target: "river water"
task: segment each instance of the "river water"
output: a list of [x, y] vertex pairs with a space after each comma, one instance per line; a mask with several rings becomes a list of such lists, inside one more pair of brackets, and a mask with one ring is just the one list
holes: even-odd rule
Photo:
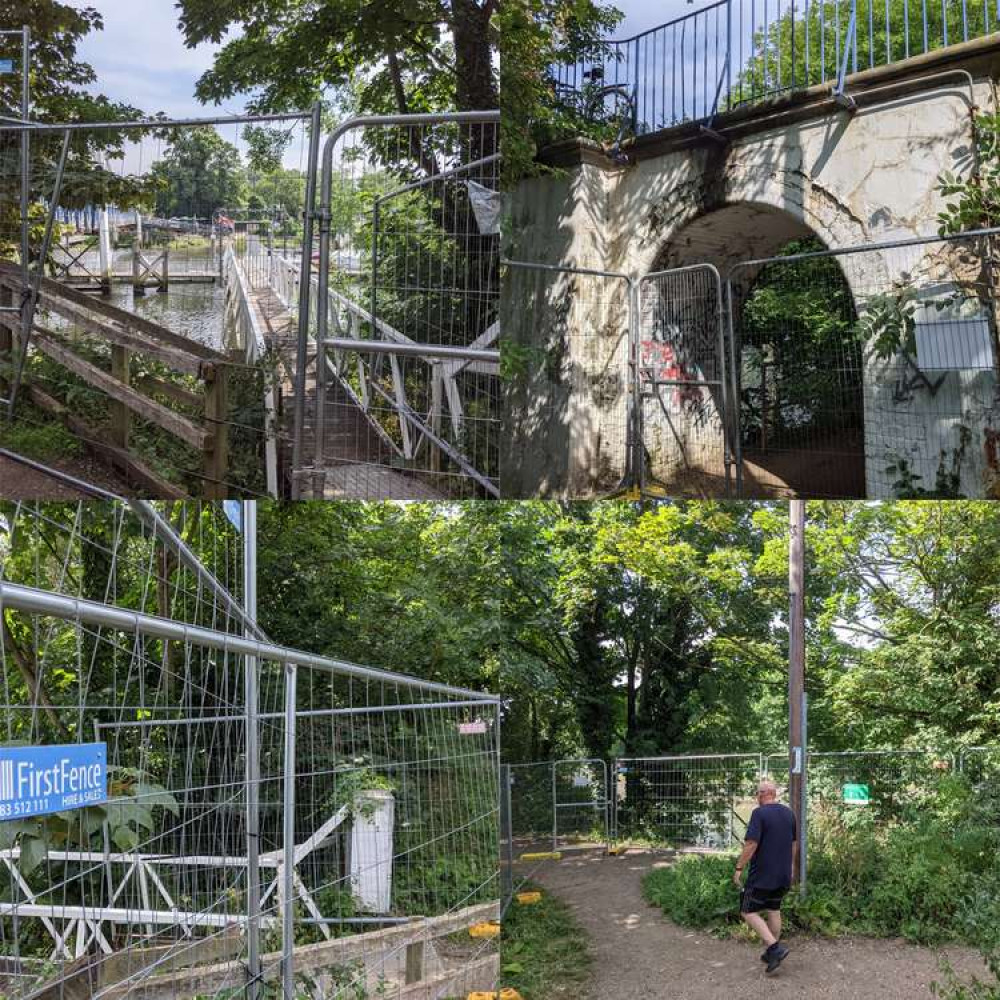
[[[122, 309], [153, 321], [180, 335], [190, 338], [206, 346], [221, 350], [223, 342], [224, 290], [220, 282], [191, 284], [178, 282], [170, 285], [168, 292], [147, 291], [136, 295], [130, 283], [114, 283], [110, 296], [104, 296], [102, 300]], [[189, 272], [218, 271], [218, 258], [212, 256], [208, 246], [170, 250], [169, 264], [171, 276]], [[130, 249], [119, 249], [114, 252], [114, 271], [119, 272], [131, 269], [132, 253]], [[80, 262], [95, 274], [99, 269], [98, 253], [93, 251], [84, 254]], [[146, 251], [149, 256], [159, 252], [154, 249]]]

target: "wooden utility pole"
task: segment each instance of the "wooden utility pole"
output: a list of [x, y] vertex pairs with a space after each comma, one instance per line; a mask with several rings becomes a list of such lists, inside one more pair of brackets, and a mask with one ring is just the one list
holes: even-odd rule
[[[805, 500], [790, 500], [789, 592], [790, 597], [789, 616], [789, 669], [788, 692], [789, 714], [789, 805], [795, 813], [798, 826], [800, 849], [804, 852], [805, 809], [804, 804], [805, 760], [806, 749], [804, 743], [804, 683], [805, 661], [804, 609], [805, 563], [804, 554]], [[799, 873], [804, 868], [800, 862]]]

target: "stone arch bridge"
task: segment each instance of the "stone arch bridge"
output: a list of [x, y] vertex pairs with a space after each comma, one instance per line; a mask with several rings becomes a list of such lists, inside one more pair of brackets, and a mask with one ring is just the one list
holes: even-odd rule
[[[710, 129], [694, 121], [634, 138], [616, 158], [592, 140], [570, 140], [541, 153], [549, 172], [523, 181], [510, 193], [506, 257], [568, 270], [510, 267], [503, 288], [502, 329], [513, 360], [502, 481], [506, 495], [596, 496], [629, 486], [705, 495], [889, 496], [939, 490], [969, 496], [995, 495], [997, 358], [992, 239], [938, 240], [942, 174], [970, 177], [977, 168], [973, 139], [976, 111], [993, 112], [1000, 65], [1000, 36], [994, 35], [846, 77], [846, 99], [833, 97], [829, 83], [716, 116]], [[841, 327], [822, 334], [800, 321], [769, 332], [752, 289], [766, 269], [772, 286], [785, 275], [792, 292], [807, 286], [842, 312]], [[879, 310], [902, 323], [904, 349], [878, 353], [871, 346]], [[768, 261], [790, 247], [846, 252], [790, 264]]]

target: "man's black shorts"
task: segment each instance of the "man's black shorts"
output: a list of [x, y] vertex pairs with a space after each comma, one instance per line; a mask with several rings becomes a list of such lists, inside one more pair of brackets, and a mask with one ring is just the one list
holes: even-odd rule
[[762, 911], [779, 911], [783, 899], [788, 891], [787, 887], [772, 889], [757, 888], [748, 886], [742, 890], [740, 913], [756, 913]]

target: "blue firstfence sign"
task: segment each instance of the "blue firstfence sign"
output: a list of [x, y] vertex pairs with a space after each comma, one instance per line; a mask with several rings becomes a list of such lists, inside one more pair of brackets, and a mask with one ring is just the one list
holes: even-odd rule
[[107, 749], [104, 743], [55, 746], [0, 747], [0, 822], [51, 813], [78, 809], [107, 802]]
[[13, 60], [6, 60], [0, 59], [0, 74], [12, 74], [14, 71], [14, 64]]

